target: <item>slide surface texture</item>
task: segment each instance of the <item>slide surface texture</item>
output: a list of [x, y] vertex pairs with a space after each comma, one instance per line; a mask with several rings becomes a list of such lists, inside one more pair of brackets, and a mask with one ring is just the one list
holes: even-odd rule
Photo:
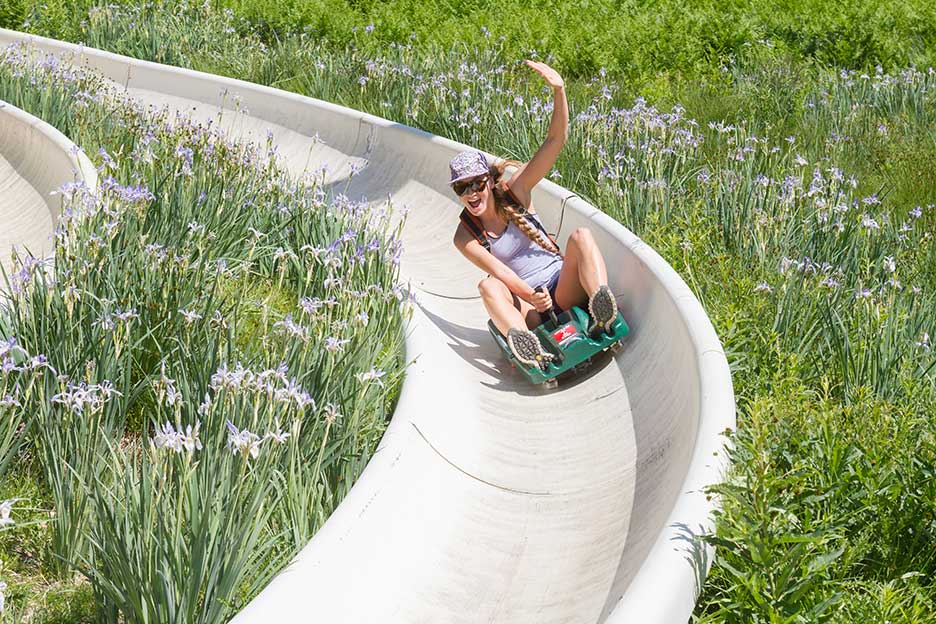
[[82, 179], [89, 188], [96, 188], [97, 173], [88, 158], [76, 149], [73, 143], [54, 127], [8, 103], [0, 101], [0, 265], [8, 274], [13, 267], [11, 252], [15, 250], [22, 256], [29, 253], [39, 258], [49, 255], [53, 248], [53, 233], [61, 203], [60, 196], [52, 194], [66, 183]]
[[[232, 79], [147, 62], [0, 29], [0, 46], [24, 41], [96, 69], [144, 103], [174, 108], [203, 121], [215, 120], [232, 136], [264, 143], [269, 132], [283, 162], [295, 176], [325, 166], [329, 190], [379, 205], [390, 195], [395, 207], [407, 207], [401, 277], [412, 285], [417, 300], [406, 338], [407, 359], [411, 361], [396, 411], [379, 448], [355, 486], [319, 532], [286, 569], [234, 619], [237, 624], [319, 622], [673, 623], [687, 621], [712, 554], [692, 537], [711, 527], [712, 502], [702, 489], [720, 480], [727, 466], [722, 432], [735, 425], [733, 390], [724, 351], [700, 303], [676, 272], [653, 250], [630, 231], [566, 189], [544, 180], [534, 189], [532, 203], [563, 248], [575, 228], [590, 228], [607, 262], [610, 285], [631, 331], [620, 354], [599, 357], [588, 372], [550, 392], [531, 386], [505, 360], [489, 334], [477, 286], [483, 276], [451, 244], [461, 206], [447, 184], [449, 158], [469, 147], [367, 114], [295, 94]], [[0, 233], [26, 237], [37, 227], [9, 215], [41, 211], [25, 189], [20, 210], [0, 205]], [[0, 156], [7, 156], [10, 143], [0, 139]], [[352, 164], [365, 168], [351, 177]]]

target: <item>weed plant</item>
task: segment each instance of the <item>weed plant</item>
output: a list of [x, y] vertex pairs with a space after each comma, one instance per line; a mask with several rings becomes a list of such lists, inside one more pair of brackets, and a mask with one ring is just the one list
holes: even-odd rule
[[[931, 622], [936, 611], [933, 508], [936, 459], [932, 415], [936, 397], [932, 343], [936, 252], [932, 232], [936, 217], [936, 150], [932, 138], [936, 77], [931, 69], [852, 71], [801, 61], [788, 50], [767, 42], [744, 47], [701, 80], [651, 98], [639, 98], [621, 72], [604, 71], [567, 83], [572, 115], [569, 141], [550, 175], [638, 233], [687, 278], [715, 325], [732, 367], [738, 404], [738, 432], [729, 432], [734, 469], [710, 494], [722, 500], [715, 530], [705, 538], [719, 549], [693, 619], [703, 622]], [[443, 54], [404, 40], [366, 47], [367, 30], [354, 33], [354, 44], [341, 50], [305, 31], [272, 43], [264, 30], [209, 5], [181, 10], [98, 8], [74, 29], [89, 45], [149, 58], [155, 40], [164, 56], [185, 65], [321, 97], [511, 157], [528, 159], [544, 136], [552, 106], [540, 84], [528, 80], [505, 42], [476, 30], [480, 47], [454, 44]], [[151, 386], [164, 375], [181, 388], [178, 362], [157, 373], [155, 356], [149, 367]], [[272, 282], [279, 279], [274, 262], [261, 274]], [[59, 28], [39, 21], [30, 26], [38, 30]], [[807, 42], [808, 30], [787, 33]], [[110, 468], [115, 475], [134, 474], [126, 469]], [[176, 326], [162, 338], [182, 335]]]

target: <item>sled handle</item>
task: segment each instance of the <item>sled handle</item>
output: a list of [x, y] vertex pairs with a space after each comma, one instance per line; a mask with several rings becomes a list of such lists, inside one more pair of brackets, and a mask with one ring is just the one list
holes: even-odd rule
[[[554, 310], [555, 302], [553, 302], [553, 307], [550, 308], [548, 312], [550, 317], [554, 324], [558, 326], [558, 320]], [[546, 291], [545, 286], [539, 286], [534, 289], [534, 292], [541, 293]]]

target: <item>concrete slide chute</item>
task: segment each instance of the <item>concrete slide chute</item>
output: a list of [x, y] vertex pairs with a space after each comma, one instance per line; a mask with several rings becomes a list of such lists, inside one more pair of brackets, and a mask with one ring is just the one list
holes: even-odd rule
[[97, 174], [90, 160], [66, 137], [54, 127], [8, 103], [0, 101], [0, 265], [8, 273], [13, 268], [12, 255], [14, 250], [21, 256], [29, 253], [38, 258], [46, 257], [53, 249], [53, 230], [60, 211], [61, 198], [55, 194], [67, 182], [82, 181], [90, 188], [96, 187]]
[[451, 242], [460, 207], [446, 184], [448, 159], [467, 146], [376, 117], [314, 99], [237, 80], [147, 62], [0, 29], [0, 46], [22, 41], [93, 67], [140, 100], [220, 124], [235, 137], [264, 142], [269, 132], [285, 165], [296, 175], [327, 165], [325, 180], [331, 189], [381, 205], [389, 193], [395, 206], [408, 208], [401, 276], [415, 288], [416, 306], [406, 343], [409, 368], [396, 411], [376, 454], [346, 498], [308, 545], [233, 621], [242, 624], [266, 622], [583, 622], [679, 622], [688, 619], [711, 553], [692, 538], [710, 527], [714, 501], [707, 500], [703, 488], [720, 480], [727, 465], [721, 433], [734, 425], [734, 398], [727, 362], [720, 343], [699, 302], [676, 272], [640, 238], [568, 190], [544, 180], [533, 191], [533, 204], [562, 246], [577, 227], [590, 227], [608, 262], [611, 286], [632, 332], [622, 352], [599, 360], [590, 372], [550, 393], [530, 386], [508, 366], [489, 336], [476, 285], [483, 276], [456, 252]]

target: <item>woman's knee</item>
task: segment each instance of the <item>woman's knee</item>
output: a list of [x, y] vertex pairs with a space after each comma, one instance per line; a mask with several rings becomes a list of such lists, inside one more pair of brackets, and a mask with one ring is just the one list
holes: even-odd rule
[[479, 282], [478, 289], [482, 299], [487, 299], [504, 298], [509, 292], [504, 284], [498, 279], [494, 277], [486, 277]]
[[585, 247], [594, 245], [594, 239], [590, 230], [585, 227], [579, 227], [574, 230], [570, 236], [570, 242], [579, 247]]

